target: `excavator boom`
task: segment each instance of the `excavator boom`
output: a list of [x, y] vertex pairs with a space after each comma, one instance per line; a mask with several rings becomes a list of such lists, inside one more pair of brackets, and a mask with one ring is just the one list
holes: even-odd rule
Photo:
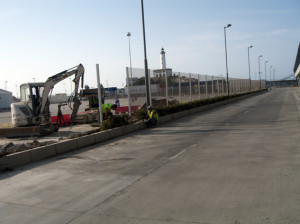
[[[47, 103], [48, 97], [48, 96], [50, 92], [56, 84], [65, 79], [75, 74], [75, 79], [74, 77], [73, 81], [75, 84], [74, 93], [75, 91], [75, 96], [73, 102], [78, 104], [77, 98], [78, 94], [78, 90], [80, 78], [83, 80], [84, 72], [84, 68], [82, 64], [79, 64], [78, 66], [62, 72], [48, 78], [45, 83], [44, 87], [44, 91], [42, 97], [42, 102], [41, 107], [40, 114], [42, 121], [42, 122], [46, 122], [49, 118], [45, 112], [45, 108]], [[75, 113], [73, 109], [72, 115], [74, 112], [76, 116], [78, 111], [78, 107]], [[83, 86], [83, 81], [82, 84]]]

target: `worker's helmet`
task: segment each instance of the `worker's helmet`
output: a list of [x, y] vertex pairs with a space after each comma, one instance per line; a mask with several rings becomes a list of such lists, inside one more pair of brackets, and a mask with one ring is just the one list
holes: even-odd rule
[[152, 109], [154, 108], [150, 105], [146, 108], [151, 109]]
[[115, 104], [113, 104], [112, 107], [112, 109], [115, 109], [113, 110], [117, 109], [117, 105]]

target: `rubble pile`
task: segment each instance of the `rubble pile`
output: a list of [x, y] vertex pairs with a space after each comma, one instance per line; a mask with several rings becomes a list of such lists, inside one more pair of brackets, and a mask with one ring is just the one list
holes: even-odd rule
[[37, 140], [32, 140], [34, 141], [24, 144], [25, 143], [19, 144], [15, 144], [12, 142], [10, 142], [4, 145], [0, 145], [0, 157], [2, 157], [9, 154], [19, 152], [30, 149], [37, 147], [39, 147], [55, 143], [57, 141], [50, 141], [40, 142]]

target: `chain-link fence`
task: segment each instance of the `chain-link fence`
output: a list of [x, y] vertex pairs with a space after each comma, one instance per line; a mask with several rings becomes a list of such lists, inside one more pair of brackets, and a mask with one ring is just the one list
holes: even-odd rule
[[[227, 83], [227, 78], [223, 76], [213, 76], [180, 72], [175, 72], [170, 69], [164, 69], [150, 70], [149, 68], [148, 73], [149, 94], [150, 104], [154, 106], [161, 105], [168, 105], [176, 103], [181, 103], [190, 101], [227, 95], [229, 90], [229, 95], [255, 91], [265, 88], [266, 86], [264, 81], [254, 80], [245, 79], [229, 78]], [[145, 69], [135, 68], [130, 68], [126, 67], [126, 85], [124, 89], [118, 90], [114, 93], [104, 95], [106, 98], [105, 102], [113, 103], [117, 98], [121, 107], [124, 106], [129, 108], [140, 108], [147, 105], [147, 99], [145, 73]]]

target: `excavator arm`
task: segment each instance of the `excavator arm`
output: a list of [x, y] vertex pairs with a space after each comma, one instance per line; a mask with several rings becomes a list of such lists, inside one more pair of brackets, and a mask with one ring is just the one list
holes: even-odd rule
[[79, 105], [81, 104], [78, 98], [78, 92], [80, 77], [82, 81], [82, 87], [83, 89], [83, 84], [84, 68], [82, 64], [79, 64], [79, 65], [68, 70], [66, 70], [48, 78], [45, 83], [44, 88], [44, 90], [42, 96], [40, 113], [39, 117], [41, 118], [41, 122], [43, 123], [48, 121], [50, 119], [49, 118], [45, 110], [48, 100], [48, 96], [50, 92], [54, 87], [56, 84], [65, 79], [75, 74], [75, 78], [73, 80], [74, 84], [75, 82], [74, 94], [73, 103], [74, 101], [73, 111], [71, 117], [71, 121], [75, 118], [78, 111]]

